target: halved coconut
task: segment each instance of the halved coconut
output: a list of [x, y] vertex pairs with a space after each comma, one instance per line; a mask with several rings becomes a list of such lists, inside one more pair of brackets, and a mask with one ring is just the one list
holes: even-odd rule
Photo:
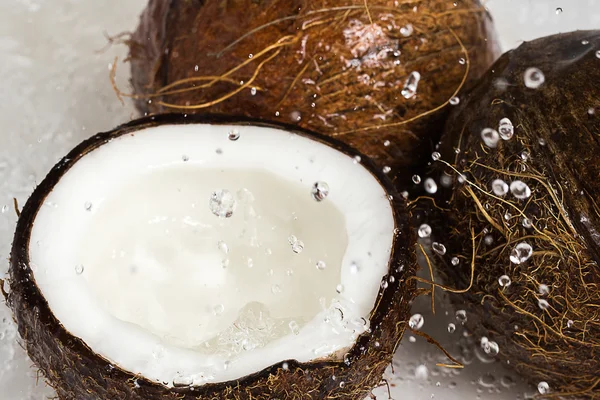
[[11, 256], [9, 302], [30, 355], [63, 399], [218, 399], [364, 398], [379, 381], [403, 333], [415, 285], [405, 279], [414, 273], [413, 239], [410, 232], [405, 202], [394, 190], [392, 183], [365, 157], [333, 139], [287, 126], [209, 116], [166, 115], [139, 120], [97, 135], [79, 145], [54, 168], [29, 199], [19, 219]]

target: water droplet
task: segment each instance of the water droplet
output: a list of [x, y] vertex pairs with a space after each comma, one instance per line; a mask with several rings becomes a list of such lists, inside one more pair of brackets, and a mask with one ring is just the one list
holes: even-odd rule
[[326, 268], [326, 264], [325, 262], [320, 260], [321, 261], [317, 261], [316, 266], [317, 269], [320, 270], [324, 270]]
[[415, 368], [415, 378], [421, 380], [427, 380], [429, 376], [429, 371], [426, 365], [420, 365]]
[[290, 235], [288, 239], [288, 241], [291, 246], [294, 253], [298, 254], [302, 252], [304, 248], [304, 243], [295, 236], [294, 235]]
[[92, 203], [90, 202], [85, 202], [84, 207], [85, 210], [87, 211], [91, 211], [92, 207]]
[[421, 177], [418, 175], [416, 174], [412, 176], [412, 179], [413, 183], [418, 184], [421, 182]]
[[499, 125], [499, 129], [498, 129], [500, 137], [504, 140], [509, 140], [513, 137], [514, 133], [514, 128], [513, 124], [511, 120], [507, 118], [503, 118], [502, 120], [501, 118]]
[[232, 141], [236, 141], [240, 138], [240, 134], [238, 130], [234, 129], [235, 130], [231, 130], [228, 134], [228, 139]]
[[433, 179], [434, 178], [427, 178], [424, 183], [424, 187], [426, 192], [432, 194], [436, 193], [438, 189], [438, 187], [436, 183]]
[[536, 89], [540, 87], [545, 81], [545, 77], [543, 73], [540, 69], [533, 67], [526, 69], [524, 76], [524, 82], [525, 86], [532, 89]]
[[280, 286], [276, 284], [273, 284], [271, 288], [271, 292], [274, 294], [278, 294], [282, 292], [282, 290]]
[[345, 381], [344, 383], [343, 381], [339, 383], [339, 387], [342, 388], [346, 387], [345, 386]]
[[467, 320], [467, 314], [465, 310], [458, 310], [457, 312], [456, 310], [455, 316], [456, 320], [462, 324], [464, 324]]
[[459, 64], [464, 65], [466, 64], [466, 59], [464, 58], [459, 58]]
[[567, 323], [567, 328], [572, 328], [574, 324], [574, 321], [572, 320], [568, 320]]
[[81, 264], [80, 264], [75, 267], [75, 271], [77, 275], [81, 275], [84, 271], [84, 266]]
[[389, 140], [385, 140], [383, 143], [385, 147], [389, 147], [391, 143]]
[[532, 256], [533, 252], [532, 246], [525, 242], [521, 242], [515, 246], [510, 255], [510, 261], [515, 264], [520, 264], [528, 260]]
[[509, 287], [511, 284], [511, 280], [509, 276], [507, 275], [502, 275], [498, 280], [499, 285], [504, 288]]
[[446, 254], [446, 249], [445, 245], [437, 242], [433, 242], [432, 247], [433, 251], [442, 256]]
[[538, 293], [543, 296], [548, 295], [550, 291], [550, 288], [545, 284], [540, 284], [538, 288]]
[[543, 310], [547, 310], [549, 307], [550, 306], [548, 301], [544, 299], [538, 299], [538, 304], [539, 308]]
[[282, 369], [286, 371], [289, 370], [289, 364], [286, 362], [285, 361], [282, 365]]
[[504, 196], [508, 193], [509, 189], [509, 187], [507, 183], [501, 179], [496, 179], [491, 183], [492, 190], [495, 195], [500, 197]]
[[4, 205], [1, 209], [1, 213], [3, 213], [3, 214], [7, 212], [9, 208], [7, 205]]
[[408, 24], [405, 26], [400, 28], [400, 32], [402, 36], [407, 37], [411, 36], [414, 30], [413, 26], [412, 24]]
[[386, 174], [390, 172], [391, 171], [391, 167], [387, 166], [384, 166], [382, 170], [384, 174], [385, 173]]
[[542, 381], [538, 383], [537, 387], [540, 394], [548, 394], [550, 391], [550, 387], [548, 383], [544, 381]]
[[300, 331], [300, 328], [297, 322], [295, 321], [290, 321], [288, 325], [291, 331], [294, 335], [298, 335]]
[[562, 13], [563, 11], [564, 10], [560, 7], [557, 7], [555, 11], [556, 14], [558, 15]]
[[247, 264], [248, 268], [253, 268], [254, 265], [253, 260], [252, 258], [248, 257], [247, 260]]
[[496, 148], [500, 138], [499, 133], [494, 129], [490, 128], [486, 128], [481, 131], [481, 137], [485, 145], [491, 148]]
[[257, 94], [257, 89], [254, 87], [253, 86], [250, 90], [251, 95], [254, 96]]
[[229, 253], [229, 249], [227, 244], [223, 241], [218, 241], [217, 245], [218, 249], [224, 253], [224, 254], [228, 254]]
[[438, 152], [433, 152], [431, 156], [434, 161], [436, 161], [440, 160], [441, 156], [442, 155]]
[[493, 244], [494, 240], [493, 236], [490, 234], [486, 235], [485, 235], [484, 239], [484, 243], [489, 246]]
[[412, 315], [409, 320], [409, 326], [410, 328], [418, 330], [422, 328], [424, 324], [424, 317], [420, 314], [416, 314]]
[[459, 258], [457, 257], [453, 257], [452, 256], [451, 263], [453, 266], [457, 266], [460, 262]]
[[344, 285], [340, 284], [339, 283], [336, 287], [336, 292], [340, 294], [344, 291]]
[[188, 156], [184, 154], [183, 156], [182, 154], [182, 161], [186, 162], [189, 161], [189, 156]]
[[539, 137], [538, 142], [541, 146], [545, 146], [546, 144], [546, 140], [544, 138], [540, 138]]
[[455, 96], [456, 97], [452, 97], [449, 101], [450, 104], [456, 106], [454, 105], [458, 105], [460, 102], [460, 98]]
[[418, 86], [421, 76], [419, 72], [413, 71], [408, 77], [403, 88], [401, 92], [402, 96], [409, 99], [415, 96], [418, 88]]
[[227, 268], [229, 266], [230, 262], [229, 258], [226, 258], [221, 261], [222, 268]]
[[354, 155], [353, 162], [355, 164], [360, 163], [361, 161], [361, 156], [357, 155], [355, 157]]
[[451, 334], [455, 332], [456, 330], [456, 325], [453, 323], [449, 323], [447, 328], [448, 332], [449, 333]]
[[422, 238], [426, 238], [431, 236], [432, 230], [431, 226], [427, 224], [423, 224], [419, 227], [418, 232], [418, 236]]
[[515, 180], [517, 181], [513, 181], [510, 185], [510, 190], [513, 196], [518, 199], [521, 200], [529, 198], [531, 195], [531, 190], [527, 184], [519, 180]]
[[329, 193], [329, 187], [327, 183], [318, 181], [320, 182], [318, 182], [314, 183], [312, 188], [311, 193], [314, 199], [319, 202], [323, 201], [328, 195]]
[[213, 314], [216, 316], [222, 315], [224, 311], [225, 308], [223, 304], [219, 304], [213, 307]]
[[351, 274], [357, 274], [359, 272], [359, 268], [357, 264], [353, 262], [350, 265], [350, 270]]
[[531, 220], [525, 217], [523, 217], [521, 222], [523, 227], [528, 229], [532, 227], [533, 226]]
[[600, 50], [597, 50], [599, 51], [595, 51], [597, 52], [595, 53], [597, 58], [600, 59]]
[[217, 216], [221, 218], [228, 218], [232, 216], [237, 204], [235, 199], [233, 195], [230, 191], [225, 189], [221, 189], [214, 192], [212, 194], [209, 201], [209, 206], [212, 213]]

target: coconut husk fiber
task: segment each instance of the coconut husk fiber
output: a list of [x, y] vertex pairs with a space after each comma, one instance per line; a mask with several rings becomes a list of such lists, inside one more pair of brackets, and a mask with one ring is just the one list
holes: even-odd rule
[[[514, 368], [534, 385], [548, 383], [549, 390], [540, 390], [538, 398], [599, 399], [600, 390], [600, 31], [577, 31], [528, 42], [502, 56], [485, 76], [467, 93], [449, 119], [440, 145], [441, 159], [436, 165], [440, 174], [455, 179], [451, 188], [442, 188], [437, 194], [437, 221], [430, 214], [436, 240], [447, 247], [447, 253], [436, 260], [446, 284], [467, 293], [452, 295], [453, 301], [467, 310], [467, 327], [477, 338], [486, 337], [499, 343], [499, 359]], [[507, 140], [499, 138], [495, 147], [482, 141], [482, 131], [487, 128], [506, 133], [498, 124], [507, 117], [513, 125], [515, 135]], [[531, 193], [515, 184], [516, 191], [509, 188], [516, 180], [525, 183]], [[503, 180], [509, 186], [492, 189], [495, 179]], [[518, 252], [517, 245], [531, 245], [531, 251]], [[543, 76], [532, 74], [530, 68], [538, 68]]]
[[[138, 107], [143, 113], [180, 112], [206, 112], [247, 116], [290, 123], [338, 138], [373, 158], [380, 167], [388, 166], [392, 177], [421, 165], [441, 133], [449, 101], [465, 83], [481, 75], [497, 56], [497, 50], [491, 28], [491, 19], [478, 0], [465, 0], [454, 3], [446, 0], [274, 0], [232, 0], [206, 1], [150, 0], [129, 43], [133, 85]], [[402, 90], [411, 72], [419, 72], [421, 76], [416, 95], [408, 99], [402, 96]], [[400, 180], [413, 175], [406, 172]]]

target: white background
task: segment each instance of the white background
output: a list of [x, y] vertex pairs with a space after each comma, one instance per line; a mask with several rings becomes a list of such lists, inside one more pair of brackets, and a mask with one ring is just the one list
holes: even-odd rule
[[[122, 106], [116, 98], [108, 81], [109, 65], [117, 54], [122, 61], [127, 52], [122, 45], [99, 52], [107, 44], [102, 32], [113, 34], [134, 29], [146, 0], [0, 0], [0, 158], [0, 210], [6, 205], [8, 210], [0, 213], [0, 258], [7, 259], [16, 218], [10, 207], [14, 196], [23, 204], [37, 182], [41, 181], [51, 166], [73, 146], [94, 133], [109, 129], [133, 117], [135, 113], [131, 105]], [[397, 400], [417, 400], [434, 398], [446, 400], [495, 399], [514, 399], [534, 390], [519, 383], [496, 363], [488, 363], [466, 353], [466, 360], [474, 359], [463, 372], [435, 367], [437, 361], [445, 361], [436, 350], [419, 339], [414, 344], [407, 338], [398, 351], [394, 363], [394, 372], [388, 375], [392, 397]], [[489, 0], [487, 5], [495, 18], [502, 46], [506, 50], [517, 46], [523, 41], [550, 34], [578, 29], [600, 28], [600, 0]], [[36, 370], [16, 342], [15, 330], [6, 307], [0, 303], [0, 400], [46, 399], [54, 394], [42, 381], [36, 384]], [[454, 312], [440, 303], [437, 316], [431, 316], [426, 298], [414, 307], [425, 316], [425, 331], [433, 334], [457, 356], [461, 355], [459, 342], [463, 334], [460, 326], [454, 334], [447, 333], [447, 324], [454, 321]], [[128, 65], [119, 64], [119, 87], [127, 87]], [[378, 398], [387, 399], [387, 388], [376, 390]], [[8, 262], [0, 263], [0, 278], [6, 272]], [[477, 346], [467, 344], [467, 349], [471, 350]], [[564, 12], [556, 14], [559, 6]]]

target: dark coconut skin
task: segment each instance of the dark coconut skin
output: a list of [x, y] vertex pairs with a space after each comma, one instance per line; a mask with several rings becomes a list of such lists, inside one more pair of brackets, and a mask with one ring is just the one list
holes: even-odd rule
[[[296, 124], [301, 127], [339, 138], [375, 160], [379, 167], [391, 166], [391, 176], [402, 184], [410, 182], [408, 170], [418, 170], [429, 156], [443, 129], [443, 122], [449, 108], [447, 104], [464, 79], [469, 81], [482, 75], [499, 54], [491, 29], [491, 19], [478, 0], [449, 1], [445, 0], [428, 0], [413, 2], [386, 0], [367, 0], [368, 12], [364, 0], [150, 0], [129, 43], [132, 80], [138, 108], [142, 113], [158, 113], [167, 111], [236, 114]], [[220, 76], [245, 62], [244, 66], [227, 76], [231, 81], [202, 80], [173, 86], [171, 90], [196, 89], [163, 96], [161, 89], [185, 79]], [[416, 96], [407, 100], [400, 92], [412, 71], [422, 74]], [[400, 31], [410, 24], [413, 31], [407, 38]], [[260, 54], [284, 38], [285, 44]], [[370, 35], [370, 39], [359, 41], [360, 32]], [[248, 85], [239, 91], [242, 81]], [[222, 101], [218, 100], [229, 94], [233, 95]], [[256, 71], [256, 78], [249, 84]]]
[[[600, 56], [600, 31], [578, 31], [547, 37], [526, 43], [502, 56], [472, 90], [461, 96], [461, 103], [449, 118], [440, 148], [443, 160], [465, 175], [468, 182], [440, 189], [436, 203], [444, 210], [431, 209], [425, 219], [431, 221], [437, 241], [445, 244], [448, 250], [445, 256], [437, 258], [439, 271], [448, 285], [460, 289], [468, 288], [470, 282], [472, 257], [475, 253], [473, 286], [467, 293], [452, 295], [454, 303], [467, 310], [467, 327], [478, 340], [484, 336], [499, 343], [499, 360], [515, 368], [536, 387], [541, 381], [549, 384], [550, 392], [538, 398], [600, 399]], [[501, 118], [509, 118], [514, 126], [514, 138], [500, 141], [496, 149], [483, 144], [480, 132], [487, 127], [498, 129]], [[518, 179], [530, 186], [531, 196], [520, 201], [510, 191], [504, 196], [492, 196], [492, 181], [500, 178], [508, 184]], [[540, 68], [546, 81], [535, 90], [524, 85], [524, 74], [529, 67]], [[531, 257], [519, 264], [510, 261], [509, 257], [518, 243], [528, 243], [534, 249]], [[438, 161], [438, 171], [457, 177], [455, 171]], [[510, 285], [501, 287], [498, 279], [505, 274], [511, 279]], [[455, 266], [449, 261], [456, 256], [461, 263]], [[473, 251], [471, 229], [476, 239]]]
[[[305, 399], [364, 399], [381, 381], [384, 370], [390, 363], [395, 350], [403, 335], [409, 314], [409, 305], [415, 294], [415, 281], [407, 279], [415, 274], [414, 236], [409, 227], [406, 201], [395, 190], [391, 181], [363, 154], [361, 162], [391, 195], [396, 231], [389, 267], [389, 274], [383, 278], [387, 284], [382, 284], [370, 320], [371, 331], [363, 334], [346, 354], [309, 363], [299, 363], [293, 360], [287, 360], [238, 380], [192, 388], [168, 388], [127, 372], [106, 360], [78, 338], [71, 335], [56, 319], [36, 284], [35, 275], [29, 266], [28, 250], [31, 231], [38, 211], [49, 193], [61, 178], [82, 156], [118, 136], [132, 134], [139, 130], [165, 124], [192, 124], [196, 123], [249, 125], [281, 128], [323, 143], [349, 155], [360, 154], [345, 144], [324, 136], [306, 131], [294, 126], [279, 125], [241, 117], [199, 115], [163, 115], [145, 118], [125, 124], [111, 131], [98, 134], [80, 144], [55, 166], [34, 192], [22, 210], [17, 226], [11, 253], [7, 301], [12, 310], [28, 354], [63, 400], [212, 399], [294, 400]], [[287, 370], [282, 367], [285, 362], [289, 365]]]

